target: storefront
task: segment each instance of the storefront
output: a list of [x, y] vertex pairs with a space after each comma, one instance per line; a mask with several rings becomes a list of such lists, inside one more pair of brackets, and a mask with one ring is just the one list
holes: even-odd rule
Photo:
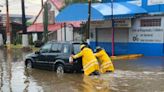
[[[126, 54], [136, 53], [143, 54], [147, 56], [164, 56], [164, 0], [136, 0], [132, 1], [128, 0], [115, 0], [115, 2], [124, 2], [136, 4], [138, 6], [144, 8], [148, 12], [146, 16], [141, 16], [133, 19], [132, 26], [132, 27], [129, 31], [129, 38], [128, 49], [128, 53]], [[103, 2], [109, 2], [112, 0], [103, 0]]]
[[[90, 36], [92, 49], [93, 48], [97, 47], [95, 46], [100, 46], [104, 48], [109, 54], [111, 54], [111, 50], [112, 36], [112, 32], [111, 23], [112, 25], [111, 21], [95, 21], [91, 22], [91, 31]], [[129, 34], [129, 30], [131, 27], [131, 19], [120, 19], [118, 20], [119, 19], [115, 20], [114, 32], [115, 32], [114, 36], [115, 40], [114, 39], [115, 45], [115, 54], [123, 54], [127, 53], [128, 49], [128, 44]]]
[[[111, 9], [111, 3], [95, 3], [91, 5], [91, 26], [89, 39], [90, 41], [90, 47], [91, 45], [92, 49], [95, 49], [96, 46], [101, 46], [106, 49], [109, 54], [111, 55], [111, 43], [113, 43], [115, 44], [115, 55], [120, 54], [127, 54], [128, 52], [129, 46], [128, 48], [129, 36], [129, 31], [131, 27], [132, 23], [131, 19], [135, 17], [136, 14], [139, 15], [147, 13], [144, 9], [140, 7], [133, 4], [131, 4], [122, 2], [120, 3], [113, 3], [113, 17], [115, 20], [115, 30], [114, 39], [115, 37], [114, 43], [112, 40], [112, 31], [111, 14], [112, 16]], [[56, 22], [65, 22], [76, 21], [87, 22], [88, 18], [88, 4], [72, 4], [59, 13], [56, 18]]]

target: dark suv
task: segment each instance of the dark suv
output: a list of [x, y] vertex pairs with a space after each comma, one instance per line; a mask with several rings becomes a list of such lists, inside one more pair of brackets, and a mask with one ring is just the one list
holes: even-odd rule
[[74, 63], [69, 63], [69, 62], [72, 58], [69, 57], [73, 54], [74, 54], [78, 53], [80, 50], [80, 45], [83, 43], [79, 42], [59, 42], [51, 41], [42, 46], [40, 50], [30, 54], [26, 56], [25, 61], [25, 65], [26, 67], [37, 68], [50, 70], [54, 70], [58, 73], [71, 72], [78, 71], [76, 72], [81, 72], [82, 70], [82, 65], [81, 58], [74, 60]]

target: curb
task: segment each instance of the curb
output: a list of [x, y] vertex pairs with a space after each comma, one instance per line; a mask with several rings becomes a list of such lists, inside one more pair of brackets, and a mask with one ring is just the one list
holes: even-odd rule
[[111, 59], [114, 60], [120, 60], [131, 59], [135, 59], [143, 56], [143, 54], [131, 54], [129, 55], [125, 55], [115, 56], [111, 56]]

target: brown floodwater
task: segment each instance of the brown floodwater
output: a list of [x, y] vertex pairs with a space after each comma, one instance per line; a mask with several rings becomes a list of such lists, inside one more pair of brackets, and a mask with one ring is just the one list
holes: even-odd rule
[[49, 71], [36, 69], [24, 68], [24, 64], [23, 60], [25, 56], [26, 55], [31, 52], [24, 52], [19, 49], [9, 50], [11, 51], [4, 49], [0, 49], [0, 92], [164, 92], [164, 57], [143, 57], [136, 59], [128, 60], [124, 60], [114, 61], [114, 64], [116, 69], [114, 73], [110, 73], [102, 74], [99, 76], [84, 76], [83, 74], [79, 73], [69, 73], [62, 75], [58, 75], [53, 71]]

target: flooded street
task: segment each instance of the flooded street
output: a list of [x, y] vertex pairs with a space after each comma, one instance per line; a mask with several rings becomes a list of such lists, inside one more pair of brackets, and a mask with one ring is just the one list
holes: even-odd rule
[[88, 77], [83, 75], [84, 74], [77, 73], [79, 74], [73, 74], [69, 73], [59, 76], [58, 77], [54, 71], [41, 70], [37, 69], [24, 68], [24, 64], [23, 60], [28, 53], [23, 52], [19, 49], [17, 49], [10, 51], [0, 49], [0, 92], [164, 92], [164, 57], [143, 57], [136, 59], [128, 60], [124, 60], [114, 61], [114, 66], [115, 64], [116, 71], [113, 73], [102, 74], [101, 76], [92, 76]]

